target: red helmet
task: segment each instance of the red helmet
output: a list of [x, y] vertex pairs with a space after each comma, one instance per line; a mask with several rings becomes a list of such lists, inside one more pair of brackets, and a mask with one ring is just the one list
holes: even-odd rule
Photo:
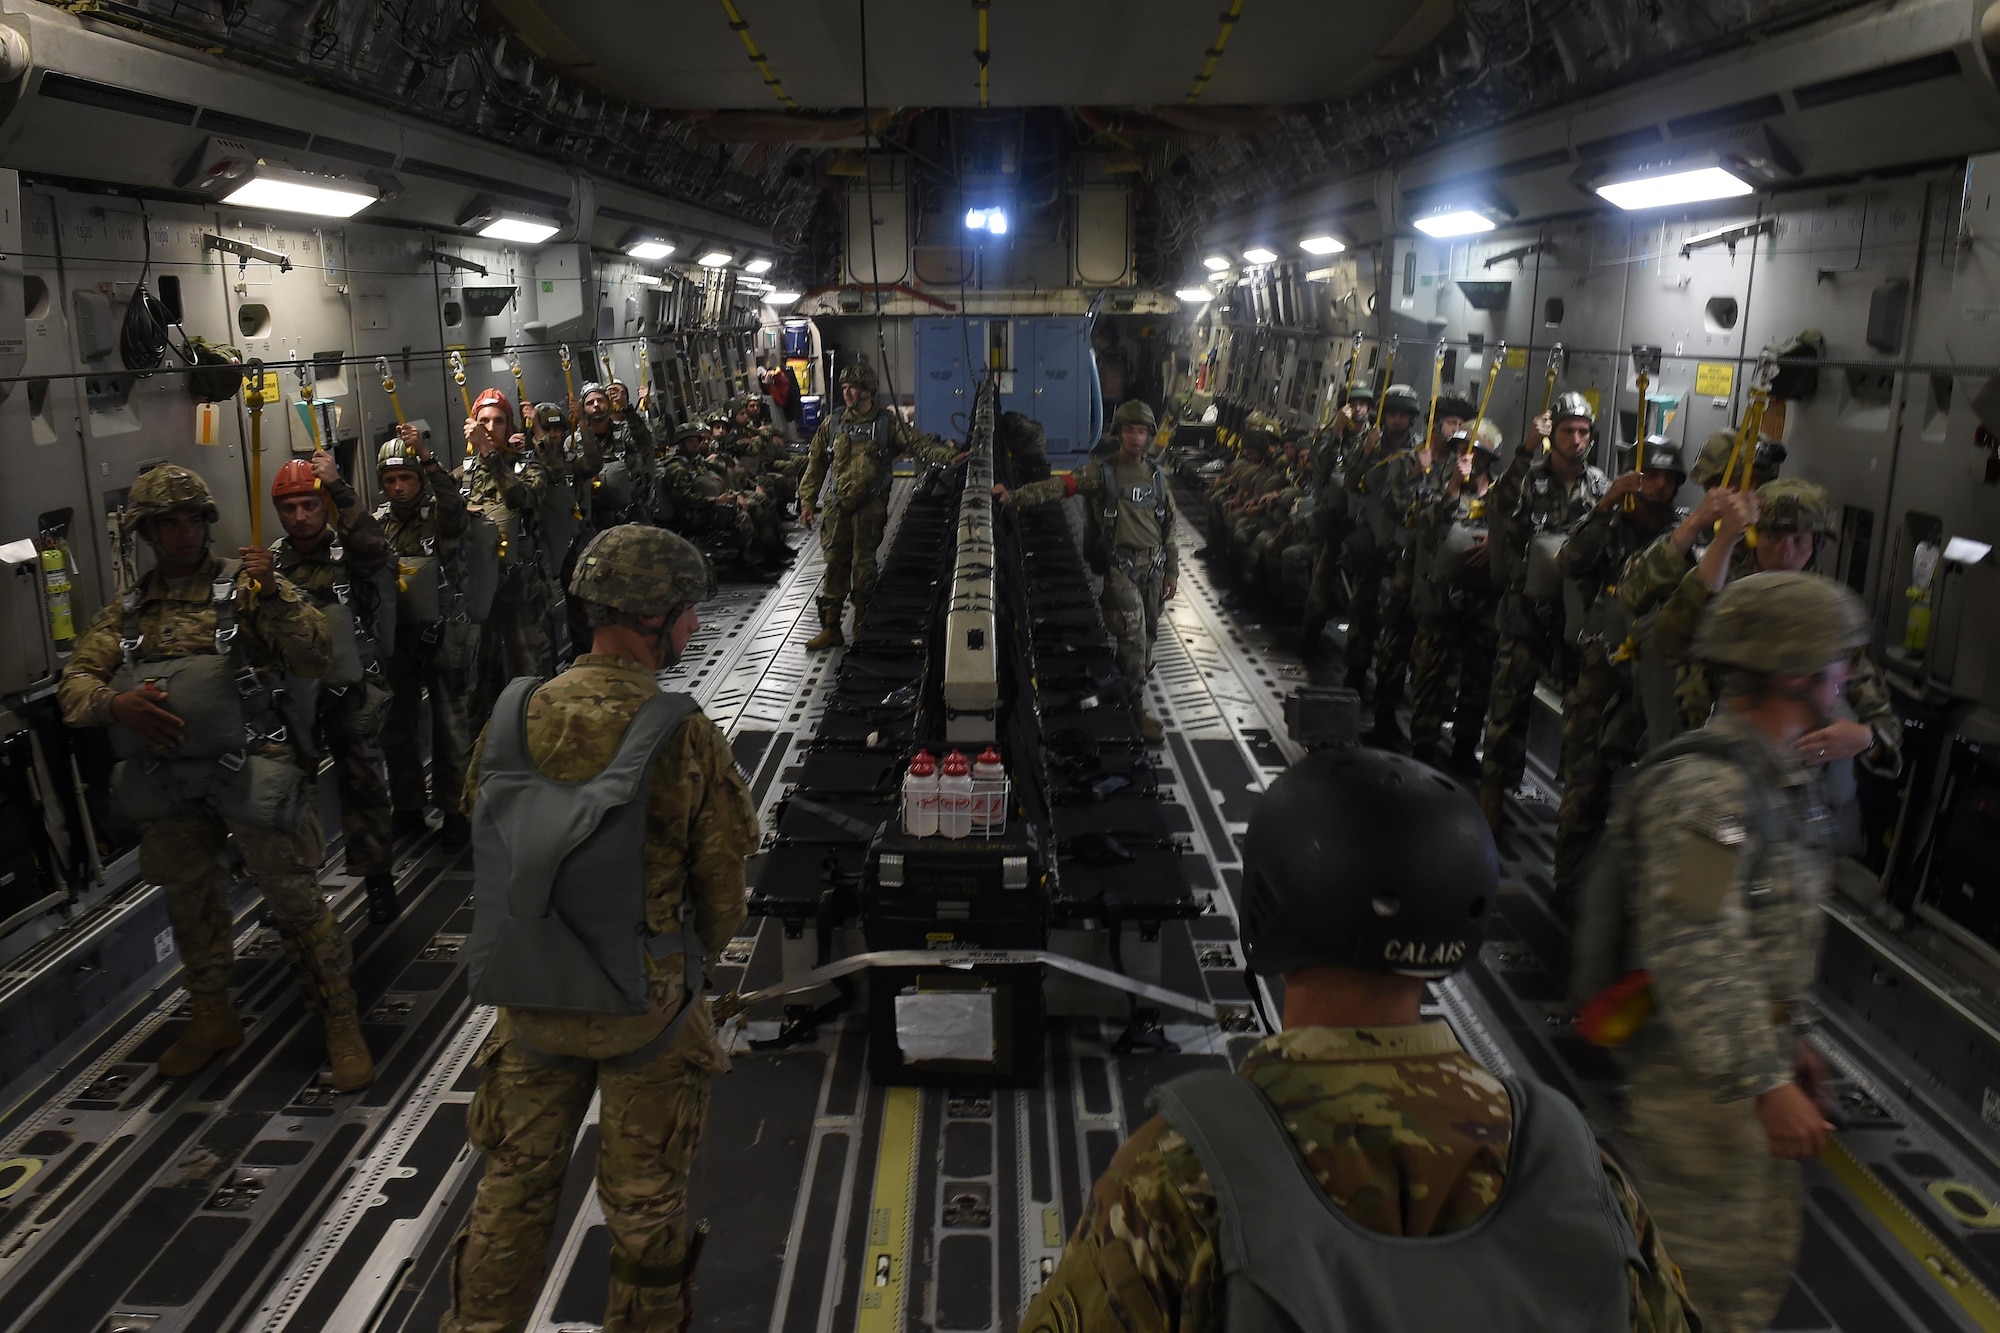
[[473, 399], [472, 414], [476, 418], [482, 409], [490, 404], [499, 406], [505, 413], [510, 425], [513, 419], [514, 409], [512, 401], [504, 392], [497, 388], [487, 388]]
[[293, 496], [320, 494], [323, 489], [322, 483], [313, 471], [309, 461], [295, 458], [282, 465], [275, 474], [271, 489], [271, 497], [274, 501]]

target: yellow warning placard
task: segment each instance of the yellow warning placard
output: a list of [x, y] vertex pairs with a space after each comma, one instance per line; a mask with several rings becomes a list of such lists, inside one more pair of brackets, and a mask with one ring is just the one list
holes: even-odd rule
[[1696, 395], [1707, 397], [1727, 397], [1732, 393], [1735, 367], [1730, 363], [1713, 363], [1703, 362], [1697, 364], [1694, 391]]
[[1517, 347], [1508, 349], [1503, 364], [1505, 369], [1512, 370], [1526, 370], [1528, 363], [1528, 352], [1526, 348]]

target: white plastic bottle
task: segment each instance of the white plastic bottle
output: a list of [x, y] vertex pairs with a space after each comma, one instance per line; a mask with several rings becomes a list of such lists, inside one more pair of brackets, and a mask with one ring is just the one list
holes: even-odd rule
[[918, 837], [935, 836], [939, 830], [939, 783], [934, 760], [926, 751], [919, 750], [910, 763], [903, 785], [903, 806], [905, 834]]
[[946, 755], [938, 781], [939, 801], [939, 830], [944, 837], [954, 839], [965, 838], [971, 830], [972, 816], [972, 779], [968, 762], [961, 752], [954, 750]]
[[971, 775], [976, 788], [972, 813], [972, 829], [975, 834], [986, 835], [997, 833], [1004, 829], [1006, 812], [1006, 772], [1000, 755], [989, 745], [972, 764]]

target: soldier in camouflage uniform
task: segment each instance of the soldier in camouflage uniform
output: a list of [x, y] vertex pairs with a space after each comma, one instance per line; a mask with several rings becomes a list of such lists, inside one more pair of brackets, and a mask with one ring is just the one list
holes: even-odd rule
[[1810, 574], [1762, 573], [1736, 582], [1708, 608], [1694, 651], [1723, 675], [1723, 706], [1705, 728], [1705, 748], [1669, 755], [1640, 771], [1621, 804], [1621, 862], [1629, 866], [1632, 967], [1649, 975], [1653, 1014], [1627, 1048], [1631, 1076], [1628, 1137], [1641, 1183], [1711, 1333], [1752, 1333], [1765, 1328], [1784, 1298], [1801, 1233], [1799, 1160], [1818, 1156], [1832, 1128], [1824, 1117], [1826, 1064], [1801, 1034], [1824, 923], [1819, 905], [1832, 871], [1816, 780], [1799, 755], [1808, 737], [1832, 723], [1851, 659], [1870, 639], [1867, 613], [1847, 588]]
[[1375, 404], [1374, 388], [1367, 381], [1357, 380], [1348, 386], [1347, 401], [1314, 440], [1307, 488], [1313, 499], [1313, 524], [1308, 539], [1311, 544], [1299, 649], [1301, 656], [1310, 660], [1323, 646], [1325, 621], [1342, 599], [1340, 585], [1342, 551], [1354, 525], [1344, 488], [1344, 470], [1349, 457], [1365, 437]]
[[[128, 492], [124, 519], [155, 552], [155, 565], [116, 604], [106, 607], [79, 639], [57, 687], [63, 718], [69, 726], [123, 728], [143, 744], [114, 778], [114, 806], [140, 823], [140, 873], [162, 886], [193, 1009], [192, 1020], [158, 1060], [163, 1077], [186, 1077], [243, 1040], [243, 1027], [230, 996], [234, 930], [225, 892], [222, 857], [231, 837], [264, 901], [264, 917], [278, 931], [310, 1004], [324, 1010], [334, 1087], [344, 1091], [365, 1086], [374, 1073], [349, 983], [352, 947], [327, 907], [316, 878], [324, 843], [307, 773], [297, 773], [299, 822], [255, 819], [226, 797], [232, 786], [213, 763], [171, 758], [192, 721], [172, 712], [173, 700], [146, 679], [147, 665], [222, 652], [218, 625], [226, 607], [236, 622], [227, 653], [253, 670], [259, 696], [268, 699], [288, 674], [311, 679], [326, 669], [332, 651], [325, 619], [306, 597], [278, 575], [270, 550], [240, 547], [240, 561], [224, 561], [210, 552], [210, 526], [220, 518], [207, 483], [186, 468], [166, 463], [141, 474]], [[303, 758], [278, 717], [246, 707], [252, 729], [235, 771], [248, 779], [254, 759], [298, 770]]]
[[[1284, 979], [1283, 1029], [1250, 1052], [1239, 1073], [1266, 1100], [1295, 1145], [1297, 1176], [1316, 1181], [1328, 1204], [1369, 1232], [1393, 1238], [1405, 1254], [1422, 1253], [1421, 1239], [1465, 1233], [1493, 1210], [1513, 1169], [1517, 1142], [1527, 1135], [1504, 1085], [1459, 1046], [1447, 1023], [1420, 1017], [1426, 979], [1449, 975], [1479, 944], [1478, 913], [1499, 886], [1494, 849], [1469, 793], [1413, 761], [1377, 751], [1346, 749], [1312, 753], [1278, 778], [1253, 811], [1245, 846], [1245, 952], [1257, 973]], [[1100, 1177], [1058, 1266], [1020, 1320], [1022, 1333], [1150, 1333], [1222, 1329], [1235, 1281], [1221, 1233], [1226, 1207], [1202, 1153], [1182, 1128], [1175, 1084], [1159, 1095], [1163, 1112], [1140, 1126]], [[1651, 1333], [1681, 1333], [1694, 1326], [1679, 1277], [1637, 1194], [1610, 1160], [1594, 1152], [1559, 1093], [1534, 1085], [1535, 1100], [1579, 1127], [1564, 1162], [1588, 1196], [1580, 1211], [1594, 1218], [1592, 1256], [1596, 1300], [1616, 1299], [1622, 1257], [1630, 1328]], [[1324, 1309], [1290, 1310], [1299, 1328], [1412, 1327], [1394, 1311]], [[1586, 1326], [1501, 1305], [1481, 1327]], [[1452, 1281], [1453, 1250], [1438, 1247], [1438, 1282]], [[1419, 847], [1425, 855], [1381, 856], [1374, 849]], [[1397, 905], [1392, 921], [1379, 913], [1383, 898]], [[1516, 1233], [1516, 1250], [1536, 1238]]]
[[1537, 564], [1533, 547], [1537, 538], [1563, 534], [1602, 498], [1610, 483], [1601, 470], [1587, 461], [1594, 431], [1594, 415], [1587, 398], [1574, 392], [1560, 395], [1554, 407], [1549, 449], [1526, 465], [1518, 494], [1507, 511], [1497, 514], [1489, 549], [1494, 576], [1504, 589], [1499, 619], [1500, 641], [1486, 726], [1479, 802], [1496, 834], [1502, 828], [1504, 799], [1520, 784], [1526, 765], [1528, 725], [1536, 686], [1546, 672], [1567, 693], [1572, 662], [1561, 632], [1563, 607], [1560, 589], [1545, 597], [1529, 583]]
[[589, 477], [591, 527], [595, 531], [626, 522], [664, 522], [670, 516], [661, 509], [657, 490], [659, 442], [643, 416], [629, 410], [618, 411], [608, 390], [594, 381], [582, 386], [580, 422], [566, 442], [566, 450], [577, 462], [579, 472]]
[[1272, 470], [1271, 453], [1277, 442], [1272, 433], [1260, 427], [1253, 427], [1244, 433], [1239, 460], [1220, 476], [1207, 501], [1205, 535], [1207, 544], [1199, 554], [1227, 559], [1234, 529], [1246, 505], [1264, 489]]
[[746, 397], [736, 400], [731, 415], [730, 445], [732, 450], [758, 473], [759, 484], [774, 501], [781, 496], [796, 497], [797, 482], [807, 463], [806, 455], [794, 453], [774, 425], [755, 423], [753, 399]]
[[1100, 605], [1141, 734], [1150, 742], [1163, 739], [1162, 726], [1144, 708], [1144, 688], [1164, 602], [1177, 593], [1178, 559], [1174, 535], [1175, 511], [1170, 488], [1159, 462], [1146, 456], [1154, 428], [1153, 410], [1141, 400], [1127, 400], [1115, 412], [1112, 427], [1120, 448], [1112, 458], [1011, 491], [997, 482], [992, 491], [1000, 502], [1024, 506], [1059, 502], [1083, 494], [1093, 534], [1093, 564], [1104, 568]]
[[1620, 572], [1666, 528], [1673, 516], [1673, 499], [1686, 478], [1679, 448], [1662, 435], [1647, 438], [1641, 468], [1613, 479], [1603, 499], [1574, 526], [1557, 562], [1562, 573], [1589, 606], [1576, 647], [1579, 659], [1576, 683], [1564, 697], [1559, 768], [1563, 787], [1555, 834], [1554, 879], [1559, 894], [1570, 898], [1580, 889], [1597, 832], [1603, 827], [1615, 778], [1643, 752], [1643, 714], [1633, 701], [1637, 629], [1615, 598]]
[[[1340, 563], [1350, 585], [1349, 625], [1343, 649], [1346, 686], [1363, 691], [1375, 659], [1382, 622], [1383, 594], [1395, 551], [1393, 540], [1385, 541], [1372, 518], [1378, 499], [1366, 490], [1366, 477], [1379, 461], [1410, 449], [1420, 404], [1409, 385], [1391, 385], [1382, 398], [1380, 424], [1362, 435], [1347, 452], [1341, 474], [1342, 499], [1354, 517], [1341, 548]], [[1391, 528], [1401, 517], [1393, 516]]]
[[1434, 499], [1454, 456], [1447, 442], [1457, 435], [1474, 410], [1471, 405], [1452, 395], [1443, 395], [1436, 401], [1428, 436], [1418, 445], [1386, 454], [1364, 474], [1363, 489], [1384, 518], [1393, 545], [1381, 618], [1382, 636], [1375, 663], [1375, 740], [1380, 745], [1400, 745], [1403, 740], [1396, 718], [1409, 668], [1415, 632], [1413, 607], [1420, 514]]
[[495, 388], [481, 392], [464, 427], [469, 457], [458, 472], [466, 503], [500, 527], [503, 539], [502, 576], [480, 636], [475, 717], [483, 719], [508, 679], [522, 675], [546, 676], [554, 669], [554, 650], [549, 617], [553, 601], [536, 543], [536, 516], [547, 486], [546, 475], [524, 436], [514, 430], [512, 400]]
[[[400, 836], [424, 832], [426, 803], [442, 811], [441, 841], [448, 848], [462, 848], [470, 838], [469, 826], [458, 807], [473, 738], [467, 711], [474, 676], [480, 627], [469, 622], [458, 604], [464, 593], [459, 543], [470, 523], [462, 490], [433, 455], [416, 427], [403, 424], [378, 453], [377, 478], [386, 498], [374, 515], [398, 557], [430, 558], [442, 561], [440, 616], [435, 620], [399, 622], [395, 648], [387, 668], [391, 699], [382, 736], [393, 806], [392, 829]], [[427, 703], [429, 720], [429, 788], [418, 742]]]
[[[1476, 771], [1476, 748], [1486, 711], [1497, 644], [1497, 594], [1486, 562], [1487, 502], [1491, 486], [1491, 470], [1504, 439], [1495, 424], [1481, 418], [1453, 439], [1455, 458], [1431, 502], [1421, 508], [1418, 520], [1418, 581], [1413, 597], [1418, 627], [1411, 655], [1411, 753], [1428, 761], [1439, 743], [1447, 704], [1452, 702], [1452, 675], [1458, 674], [1450, 762], [1459, 772]], [[1474, 543], [1460, 557], [1456, 543], [1460, 536]]]
[[271, 493], [287, 535], [274, 546], [279, 573], [325, 611], [335, 634], [352, 638], [360, 679], [341, 681], [322, 679], [317, 694], [317, 725], [312, 733], [331, 761], [339, 797], [347, 872], [363, 878], [371, 919], [379, 924], [394, 920], [397, 914], [391, 800], [386, 778], [381, 736], [389, 695], [378, 626], [393, 609], [382, 605], [392, 552], [385, 536], [328, 454], [319, 451], [310, 460], [288, 460], [273, 478]]
[[[685, 955], [669, 953], [650, 961], [652, 1010], [634, 1017], [503, 1008], [475, 1063], [486, 1072], [467, 1116], [470, 1138], [486, 1159], [477, 1197], [454, 1251], [451, 1308], [440, 1323], [441, 1333], [510, 1333], [523, 1327], [534, 1307], [575, 1139], [595, 1094], [599, 1099], [596, 1188], [613, 1244], [605, 1333], [679, 1333], [688, 1315], [687, 1181], [705, 1119], [711, 1076], [728, 1068], [703, 997], [688, 992]], [[580, 560], [570, 594], [586, 603], [595, 632], [591, 651], [533, 694], [527, 705], [526, 745], [536, 769], [557, 782], [586, 782], [609, 764], [641, 706], [658, 692], [654, 673], [673, 664], [698, 626], [696, 604], [715, 595], [713, 574], [692, 544], [661, 529], [630, 525], [600, 533]], [[696, 710], [681, 721], [662, 744], [649, 771], [645, 868], [647, 922], [653, 934], [690, 931], [709, 957], [717, 956], [744, 920], [744, 859], [757, 847], [756, 813], [723, 733]], [[478, 753], [464, 791], [467, 814], [481, 801]]]
[[872, 365], [856, 361], [841, 374], [842, 403], [828, 414], [811, 441], [809, 461], [798, 485], [799, 524], [810, 531], [818, 517], [821, 487], [832, 478], [832, 494], [820, 535], [826, 568], [818, 601], [821, 630], [805, 646], [816, 651], [842, 645], [841, 610], [851, 595], [857, 631], [876, 582], [878, 550], [886, 528], [894, 462], [907, 453], [939, 466], [953, 465], [966, 455], [926, 441], [890, 406], [877, 404], [878, 378]]
[[669, 458], [664, 475], [664, 488], [680, 518], [675, 527], [684, 535], [712, 546], [729, 546], [745, 570], [753, 577], [768, 580], [775, 576], [764, 555], [765, 539], [744, 496], [732, 488], [726, 466], [706, 453], [714, 441], [707, 429], [692, 422], [678, 428], [675, 453]]

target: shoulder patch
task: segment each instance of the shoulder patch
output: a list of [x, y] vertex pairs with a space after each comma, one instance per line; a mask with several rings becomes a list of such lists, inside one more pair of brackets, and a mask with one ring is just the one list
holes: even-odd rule
[[1691, 832], [1680, 838], [1674, 852], [1676, 858], [1664, 890], [1665, 901], [1696, 918], [1706, 920], [1717, 917], [1737, 879], [1743, 834], [1738, 824], [1734, 841], [1726, 842]]

